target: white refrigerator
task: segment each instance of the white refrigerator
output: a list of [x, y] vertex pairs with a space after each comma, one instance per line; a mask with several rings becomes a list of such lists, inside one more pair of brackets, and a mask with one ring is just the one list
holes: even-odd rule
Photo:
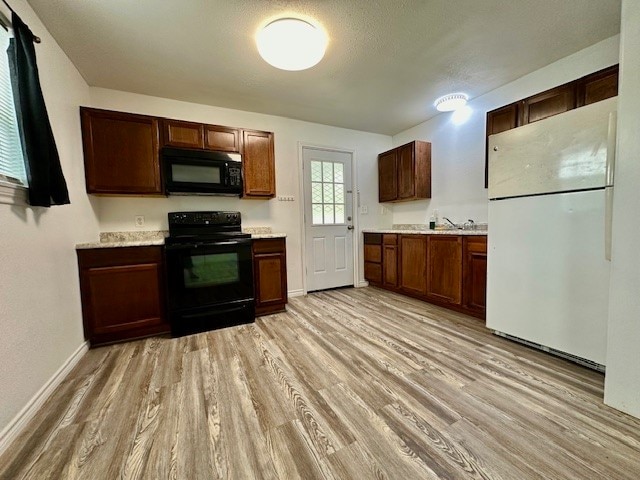
[[615, 154], [616, 97], [489, 137], [489, 232], [487, 302], [487, 327], [500, 334], [570, 358], [598, 369], [604, 369], [606, 355], [611, 223], [611, 204], [613, 197], [613, 165]]

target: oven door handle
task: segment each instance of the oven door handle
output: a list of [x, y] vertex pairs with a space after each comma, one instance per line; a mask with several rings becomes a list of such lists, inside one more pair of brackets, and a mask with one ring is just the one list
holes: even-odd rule
[[239, 245], [247, 245], [251, 243], [251, 238], [241, 239], [224, 241], [214, 242], [192, 243], [165, 245], [165, 250], [182, 250], [202, 248], [222, 246]]

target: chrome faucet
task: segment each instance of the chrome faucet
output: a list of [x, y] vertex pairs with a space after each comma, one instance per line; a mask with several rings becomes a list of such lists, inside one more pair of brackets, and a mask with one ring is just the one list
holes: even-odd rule
[[471, 230], [475, 229], [475, 223], [472, 219], [468, 219], [463, 226], [463, 229], [467, 230]]
[[445, 220], [452, 226], [457, 229], [458, 228], [460, 228], [448, 218], [447, 217], [443, 217], [442, 216], [443, 220]]

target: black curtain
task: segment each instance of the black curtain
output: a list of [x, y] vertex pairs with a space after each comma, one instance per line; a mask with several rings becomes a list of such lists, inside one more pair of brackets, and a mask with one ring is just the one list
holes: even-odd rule
[[16, 13], [12, 11], [12, 26], [14, 34], [8, 49], [9, 62], [18, 126], [21, 138], [29, 189], [29, 205], [47, 207], [70, 203], [65, 179], [61, 168], [59, 156], [53, 135], [40, 85], [34, 45], [34, 36], [29, 28]]

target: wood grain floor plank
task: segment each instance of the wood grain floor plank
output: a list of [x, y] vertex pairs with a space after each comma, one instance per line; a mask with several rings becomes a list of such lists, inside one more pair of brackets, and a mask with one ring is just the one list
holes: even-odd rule
[[226, 444], [224, 461], [226, 466], [226, 478], [240, 479], [245, 478], [262, 478], [273, 479], [277, 478], [273, 461], [265, 448], [266, 440], [260, 428], [257, 414], [253, 409], [250, 392], [243, 371], [232, 329], [225, 329], [221, 337], [228, 350], [225, 355], [227, 362], [222, 364], [218, 371], [218, 384], [220, 388], [220, 398], [225, 399], [220, 404], [221, 431], [220, 435], [221, 441]]
[[402, 405], [390, 405], [379, 412], [381, 416], [392, 431], [397, 434], [412, 451], [441, 478], [463, 478], [488, 479], [497, 479], [502, 477], [492, 472], [482, 461], [464, 449], [457, 445], [442, 432], [432, 426], [414, 412]]
[[334, 479], [332, 472], [324, 463], [324, 459], [319, 457], [313, 447], [313, 441], [304, 433], [304, 429], [299, 421], [295, 420], [272, 429], [268, 433], [268, 443], [277, 473], [279, 478], [295, 479]]
[[392, 472], [394, 478], [424, 478], [435, 479], [440, 477], [416, 455], [384, 422], [376, 413], [368, 408], [365, 403], [346, 387], [341, 384], [322, 391], [321, 393], [327, 401], [345, 421], [359, 444], [376, 458], [384, 458], [385, 470]]
[[376, 458], [359, 445], [357, 441], [328, 456], [328, 461], [334, 474], [335, 478], [343, 480], [388, 480], [397, 478], [393, 472], [388, 472], [383, 460]]
[[288, 311], [259, 318], [255, 323], [178, 338], [154, 338], [91, 350], [62, 382], [18, 438], [0, 458], [0, 479], [199, 479], [421, 479], [425, 478], [638, 480], [640, 469], [640, 421], [602, 404], [604, 375], [490, 334], [480, 321], [413, 299], [374, 288], [331, 290], [289, 300]]

